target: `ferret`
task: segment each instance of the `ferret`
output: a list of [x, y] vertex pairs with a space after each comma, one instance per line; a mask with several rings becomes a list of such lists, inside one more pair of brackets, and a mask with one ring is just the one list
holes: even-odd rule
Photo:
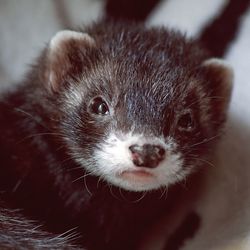
[[[78, 243], [87, 249], [135, 249], [145, 230], [164, 214], [174, 210], [175, 201], [181, 199], [180, 183], [184, 182], [204, 164], [222, 130], [230, 97], [232, 81], [232, 69], [220, 59], [211, 58], [208, 52], [195, 41], [176, 31], [163, 28], [149, 28], [141, 24], [118, 22], [98, 22], [83, 29], [60, 31], [52, 38], [22, 82], [16, 88], [1, 95], [0, 132], [0, 188], [2, 192], [0, 199], [14, 208], [20, 208], [23, 216], [37, 220], [44, 225], [43, 229], [51, 233], [60, 233], [74, 228], [82, 235]], [[3, 243], [0, 237], [0, 248]], [[163, 195], [167, 191], [167, 197]]]

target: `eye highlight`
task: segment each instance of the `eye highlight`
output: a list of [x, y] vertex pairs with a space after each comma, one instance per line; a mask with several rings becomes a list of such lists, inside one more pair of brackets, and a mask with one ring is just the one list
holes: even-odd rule
[[105, 100], [101, 97], [95, 97], [90, 103], [89, 108], [90, 112], [97, 115], [103, 115], [101, 116], [108, 115], [110, 113], [108, 105]]
[[178, 119], [177, 126], [180, 131], [186, 131], [188, 132], [193, 130], [195, 126], [195, 124], [193, 116], [191, 112], [191, 111], [187, 110], [189, 111], [187, 111], [180, 115]]

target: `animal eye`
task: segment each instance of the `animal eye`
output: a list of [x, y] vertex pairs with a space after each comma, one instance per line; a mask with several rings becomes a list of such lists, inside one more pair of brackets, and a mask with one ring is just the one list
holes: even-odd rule
[[177, 125], [179, 130], [184, 131], [191, 131], [194, 127], [195, 126], [193, 117], [190, 111], [187, 112], [183, 114], [179, 117]]
[[108, 115], [109, 113], [109, 108], [107, 104], [102, 97], [97, 97], [93, 99], [90, 104], [90, 111], [95, 114], [100, 115]]

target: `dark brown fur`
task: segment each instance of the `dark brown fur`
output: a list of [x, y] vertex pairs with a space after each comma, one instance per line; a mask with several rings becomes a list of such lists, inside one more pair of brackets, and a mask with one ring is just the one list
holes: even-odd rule
[[[159, 28], [148, 29], [141, 25], [118, 23], [98, 23], [84, 30], [95, 40], [94, 46], [69, 40], [51, 63], [49, 48], [45, 49], [27, 76], [25, 81], [14, 90], [1, 96], [0, 129], [0, 148], [1, 152], [0, 163], [0, 189], [4, 191], [2, 198], [14, 207], [21, 208], [24, 215], [42, 222], [48, 231], [58, 234], [75, 227], [81, 234], [80, 243], [90, 249], [134, 249], [146, 228], [170, 209], [183, 190], [178, 186], [170, 188], [167, 200], [162, 197], [162, 190], [148, 192], [142, 200], [143, 193], [121, 190], [96, 176], [88, 175], [81, 181], [75, 181], [88, 172], [76, 162], [76, 156], [72, 157], [72, 153], [82, 156], [95, 167], [95, 163], [92, 156], [93, 151], [105, 137], [105, 131], [109, 128], [129, 132], [133, 121], [136, 125], [136, 132], [141, 133], [168, 136], [176, 127], [178, 116], [185, 107], [190, 107], [197, 122], [195, 129], [192, 133], [186, 133], [176, 130], [175, 136], [179, 146], [177, 150], [183, 153], [186, 168], [197, 168], [200, 162], [187, 156], [191, 154], [206, 158], [212, 146], [212, 138], [219, 136], [225, 117], [225, 112], [229, 94], [225, 91], [224, 76], [218, 68], [206, 67], [201, 65], [210, 56], [196, 42], [187, 39], [180, 33]], [[89, 114], [87, 106], [92, 97], [101, 94], [110, 102], [118, 100], [115, 107], [115, 119], [99, 121]], [[84, 98], [81, 105], [67, 104], [66, 99], [72, 87], [80, 86]], [[55, 82], [49, 84], [49, 74], [52, 70]], [[209, 122], [200, 121], [203, 112], [209, 118]], [[12, 216], [5, 215], [1, 227]], [[79, 80], [82, 76], [89, 84], [83, 85]], [[204, 99], [208, 101], [207, 110], [203, 109]], [[152, 92], [153, 87], [157, 82], [157, 88]], [[15, 244], [15, 237], [9, 244]], [[0, 240], [0, 246], [6, 244]], [[197, 86], [201, 86], [201, 92]]]

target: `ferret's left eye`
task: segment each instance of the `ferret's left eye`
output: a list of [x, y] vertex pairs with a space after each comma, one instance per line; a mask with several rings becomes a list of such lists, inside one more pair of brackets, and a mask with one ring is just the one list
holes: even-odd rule
[[193, 130], [193, 129], [195, 126], [194, 120], [191, 111], [187, 111], [181, 115], [180, 116], [177, 123], [178, 129], [181, 131], [189, 131]]
[[100, 115], [108, 115], [109, 113], [109, 109], [108, 105], [102, 97], [97, 97], [93, 99], [90, 104], [90, 111], [95, 114]]

